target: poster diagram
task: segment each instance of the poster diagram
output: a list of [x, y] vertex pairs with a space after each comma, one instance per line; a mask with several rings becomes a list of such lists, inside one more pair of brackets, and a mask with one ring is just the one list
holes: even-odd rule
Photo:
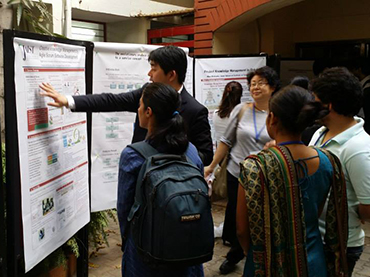
[[43, 81], [52, 84], [57, 90], [69, 95], [78, 94], [85, 94], [85, 47], [25, 39], [14, 38], [16, 102], [21, 179], [23, 232], [26, 272], [64, 243], [80, 229], [90, 221], [88, 185], [88, 164], [86, 114], [81, 113], [72, 113], [64, 108], [55, 108], [46, 105], [51, 100], [41, 96], [39, 86]]
[[[246, 75], [251, 71], [266, 65], [266, 57], [263, 56], [259, 57], [234, 57], [212, 58], [200, 58], [195, 60], [195, 70], [194, 74], [195, 78], [195, 96], [198, 101], [208, 108], [209, 112], [209, 119], [212, 135], [214, 132], [213, 124], [212, 120], [214, 111], [217, 109], [221, 100], [224, 88], [227, 83], [231, 81], [237, 81], [242, 85], [243, 89], [242, 102], [248, 102], [252, 100], [248, 88]], [[216, 142], [213, 139], [213, 144], [215, 149]]]
[[[92, 163], [91, 188], [91, 208], [93, 212], [114, 208], [116, 208], [117, 196], [118, 172], [118, 164], [121, 152], [132, 140], [133, 129], [136, 113], [124, 112], [112, 112], [110, 113], [94, 113], [92, 119], [92, 148], [91, 159]], [[150, 65], [148, 61], [149, 53], [161, 46], [136, 44], [104, 43], [95, 43], [93, 55], [93, 94], [108, 93], [125, 93], [140, 88], [149, 81], [148, 73], [150, 69]], [[187, 68], [192, 71], [192, 65]], [[188, 54], [188, 49], [183, 50]], [[193, 80], [189, 80], [190, 86]]]
[[[91, 193], [92, 211], [97, 211], [104, 210], [116, 207], [118, 176], [118, 164], [121, 152], [127, 145], [131, 143], [135, 118], [136, 114], [128, 112], [115, 112], [111, 113], [94, 113], [92, 119], [92, 151], [91, 155], [92, 165], [92, 179]], [[153, 46], [130, 44], [104, 43], [96, 43], [93, 54], [94, 55], [93, 66], [93, 93], [125, 93], [140, 88], [150, 80], [147, 74], [150, 69], [150, 65], [148, 62], [148, 54], [159, 46]]]

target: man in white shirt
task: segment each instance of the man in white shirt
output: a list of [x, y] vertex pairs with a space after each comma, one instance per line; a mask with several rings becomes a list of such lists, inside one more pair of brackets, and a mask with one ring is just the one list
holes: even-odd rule
[[324, 71], [319, 77], [312, 81], [312, 90], [317, 101], [319, 101], [328, 108], [329, 114], [322, 119], [322, 123], [324, 126], [317, 130], [311, 140], [310, 144], [328, 149], [340, 159], [346, 179], [349, 221], [348, 220], [349, 232], [347, 250], [347, 256], [349, 272], [349, 276], [351, 276], [356, 263], [363, 251], [363, 247], [365, 242], [365, 235], [362, 225], [363, 221], [370, 221], [370, 137], [364, 130], [364, 120], [355, 116], [360, 110], [362, 103], [362, 89], [359, 80], [345, 68], [332, 68]]

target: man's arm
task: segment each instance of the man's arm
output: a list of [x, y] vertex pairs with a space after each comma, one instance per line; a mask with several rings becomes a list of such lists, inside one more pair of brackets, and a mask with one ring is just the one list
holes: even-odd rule
[[346, 162], [345, 166], [349, 176], [352, 185], [357, 197], [358, 201], [360, 202], [359, 207], [359, 219], [363, 221], [370, 221], [370, 151], [366, 152], [364, 151], [352, 157]]
[[[110, 93], [97, 94], [91, 95], [73, 96], [75, 104], [75, 109], [72, 111], [81, 111], [102, 112], [123, 111], [136, 112], [138, 108], [139, 104], [140, 97], [141, 97], [143, 88], [125, 93], [114, 94]], [[68, 101], [66, 96], [56, 91], [51, 85], [46, 83], [41, 83], [40, 88], [44, 91], [39, 94], [52, 98], [55, 101], [47, 104], [55, 107], [68, 107]]]

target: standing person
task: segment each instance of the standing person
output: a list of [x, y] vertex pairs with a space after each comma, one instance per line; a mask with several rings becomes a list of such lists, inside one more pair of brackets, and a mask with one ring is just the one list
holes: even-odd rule
[[[171, 86], [180, 93], [182, 103], [179, 112], [183, 117], [188, 129], [187, 134], [190, 142], [194, 144], [198, 150], [204, 164], [208, 164], [212, 161], [213, 151], [212, 142], [208, 117], [208, 110], [190, 95], [186, 90], [183, 84], [186, 75], [187, 65], [187, 60], [186, 53], [180, 48], [173, 46], [165, 46], [153, 50], [149, 55], [148, 62], [149, 60], [151, 68], [148, 74], [151, 82], [160, 82]], [[99, 112], [125, 111], [136, 112], [139, 105], [139, 101], [145, 86], [140, 89], [125, 93], [116, 94], [108, 93], [78, 96], [65, 96], [55, 91], [51, 85], [45, 83], [39, 86], [44, 90], [41, 94], [52, 98], [55, 101], [47, 104], [57, 107], [67, 107], [74, 111], [80, 112], [84, 111]], [[132, 142], [144, 141], [147, 131], [139, 126], [138, 117], [136, 117], [133, 137]]]
[[[355, 116], [359, 112], [362, 102], [362, 92], [361, 85], [357, 78], [345, 68], [332, 68], [325, 71], [317, 78], [312, 81], [312, 90], [317, 100], [327, 107], [330, 112], [321, 121], [324, 126], [316, 131], [310, 143], [312, 145], [324, 148], [338, 156], [344, 170], [347, 187], [349, 223], [349, 230], [347, 254], [349, 273], [350, 277], [356, 264], [363, 251], [365, 240], [365, 234], [361, 224], [363, 221], [370, 221], [370, 137], [364, 130], [364, 120]], [[322, 221], [321, 223], [324, 225], [326, 221]]]
[[[342, 276], [346, 271], [346, 261], [345, 252], [347, 236], [347, 214], [345, 181], [338, 158], [328, 152], [308, 147], [301, 141], [301, 134], [304, 129], [317, 119], [325, 116], [328, 112], [305, 90], [296, 86], [288, 86], [272, 95], [270, 101], [267, 128], [269, 135], [276, 140], [277, 145], [254, 155], [249, 156], [241, 165], [240, 184], [238, 194], [237, 219], [237, 227], [239, 240], [247, 256], [244, 273], [244, 277], [251, 276]], [[327, 223], [327, 234], [324, 248], [318, 225], [320, 213], [331, 188], [327, 217], [332, 219]], [[330, 262], [326, 265], [326, 258]]]
[[[181, 102], [179, 94], [170, 86], [159, 83], [152, 83], [145, 88], [142, 94], [138, 111], [139, 123], [141, 127], [148, 130], [146, 140], [149, 144], [161, 153], [174, 154], [179, 155], [186, 154], [189, 159], [202, 171], [203, 165], [193, 144], [188, 141], [185, 129], [184, 121], [178, 111]], [[128, 231], [128, 216], [134, 202], [136, 182], [141, 168], [145, 160], [139, 153], [130, 147], [126, 147], [121, 154], [119, 165], [118, 193], [117, 210], [122, 240], [124, 243], [124, 251], [122, 259], [122, 276], [133, 276], [137, 277], [146, 276], [204, 276], [202, 265], [193, 266], [170, 270], [162, 269], [152, 269], [143, 262]], [[128, 234], [126, 238], [124, 234]]]
[[243, 89], [240, 83], [235, 81], [230, 81], [232, 82], [227, 83], [224, 90], [220, 104], [218, 108], [219, 109], [214, 112], [213, 116], [214, 134], [215, 134], [214, 139], [216, 142], [216, 148], [218, 144], [221, 137], [224, 133], [226, 129], [231, 112], [236, 105], [240, 104], [242, 95]]
[[[239, 164], [245, 157], [254, 152], [260, 151], [263, 147], [270, 139], [266, 129], [266, 119], [269, 99], [272, 93], [280, 88], [280, 82], [277, 74], [272, 68], [265, 66], [250, 72], [247, 76], [251, 94], [254, 102], [250, 103], [242, 103], [236, 106], [231, 113], [228, 127], [224, 135], [221, 139], [211, 164], [205, 168], [204, 175], [207, 178], [211, 174], [222, 159], [226, 157], [230, 148], [230, 159], [227, 166], [227, 185], [228, 201], [225, 213], [224, 227], [222, 237], [223, 241], [231, 243], [231, 248], [227, 254], [226, 259], [220, 267], [221, 274], [227, 274], [233, 271], [238, 262], [243, 259], [244, 254], [236, 236], [236, 207], [237, 201], [238, 179], [240, 168]], [[239, 122], [238, 121], [239, 113], [244, 107], [245, 111]]]

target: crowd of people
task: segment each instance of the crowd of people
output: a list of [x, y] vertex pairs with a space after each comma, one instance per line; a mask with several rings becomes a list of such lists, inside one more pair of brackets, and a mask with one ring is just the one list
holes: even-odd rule
[[[214, 115], [217, 145], [214, 156], [207, 109], [195, 100], [183, 86], [187, 65], [185, 51], [173, 46], [165, 46], [152, 51], [149, 56], [151, 68], [148, 74], [152, 83], [144, 85], [142, 89], [120, 94], [98, 94], [83, 96], [65, 96], [59, 93], [49, 84], [41, 84], [42, 94], [55, 100], [50, 105], [70, 108], [74, 111], [129, 111], [137, 113], [133, 142], [144, 140], [159, 152], [174, 155], [183, 155], [207, 178], [224, 159], [228, 159], [227, 170], [227, 184], [228, 200], [222, 237], [223, 243], [231, 245], [225, 261], [220, 265], [220, 274], [227, 274], [235, 270], [235, 265], [246, 256], [244, 276], [351, 276], [356, 263], [363, 251], [365, 235], [361, 224], [370, 219], [370, 138], [364, 129], [364, 120], [357, 116], [364, 106], [363, 85], [357, 77], [344, 67], [327, 68], [314, 79], [300, 78], [293, 80], [291, 85], [282, 88], [276, 71], [267, 66], [248, 72], [247, 80], [253, 102], [240, 104], [242, 86], [237, 82], [231, 82], [226, 85], [219, 108]], [[135, 185], [145, 159], [132, 148], [127, 147], [122, 151], [119, 167], [118, 198], [117, 209], [123, 245], [122, 276], [204, 276], [202, 263], [165, 268], [153, 268], [145, 263], [132, 239], [128, 217], [135, 200]], [[187, 214], [184, 221], [200, 219], [199, 215]]]

